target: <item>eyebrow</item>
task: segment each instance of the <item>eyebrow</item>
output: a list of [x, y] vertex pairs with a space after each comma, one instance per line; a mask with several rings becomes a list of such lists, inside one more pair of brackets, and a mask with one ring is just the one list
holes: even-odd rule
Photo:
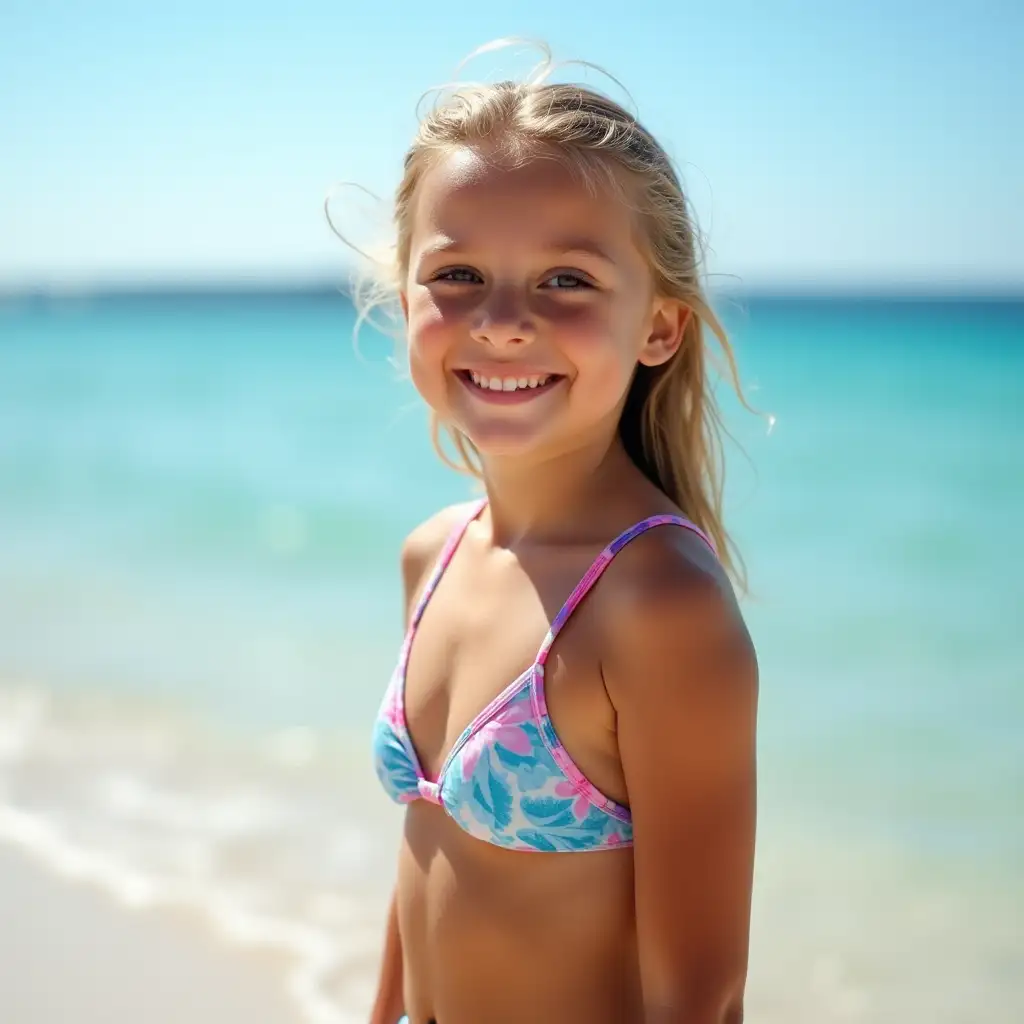
[[595, 241], [587, 238], [571, 238], [551, 244], [547, 247], [549, 251], [556, 252], [562, 255], [571, 255], [580, 254], [594, 258], [615, 266], [616, 261], [605, 248]]
[[[600, 260], [613, 266], [617, 265], [616, 260], [596, 241], [581, 236], [549, 242], [542, 248], [546, 252], [562, 256], [573, 255], [582, 255]], [[456, 240], [445, 235], [438, 235], [432, 243], [423, 247], [419, 254], [420, 258], [430, 257], [435, 255], [463, 251], [468, 247], [461, 244]]]

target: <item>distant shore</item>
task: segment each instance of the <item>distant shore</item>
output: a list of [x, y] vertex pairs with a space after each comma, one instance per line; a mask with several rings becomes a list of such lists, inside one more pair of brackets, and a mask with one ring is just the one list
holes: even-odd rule
[[[196, 277], [188, 279], [131, 279], [6, 282], [0, 280], [0, 303], [51, 302], [90, 300], [165, 300], [263, 298], [331, 299], [349, 295], [353, 272], [341, 266], [335, 273], [302, 277], [287, 275], [241, 275], [230, 277]], [[774, 304], [807, 303], [833, 303], [884, 304], [977, 303], [1015, 306], [1024, 303], [1024, 282], [923, 281], [905, 282], [809, 281], [805, 283], [729, 281], [726, 276], [710, 282], [709, 291], [716, 300]]]

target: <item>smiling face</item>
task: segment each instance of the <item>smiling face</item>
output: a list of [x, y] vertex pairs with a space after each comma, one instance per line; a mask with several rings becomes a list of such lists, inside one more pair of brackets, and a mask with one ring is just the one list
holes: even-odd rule
[[401, 298], [407, 319], [410, 368], [416, 388], [440, 417], [464, 432], [484, 457], [556, 454], [603, 440], [611, 443], [637, 362], [656, 365], [670, 359], [678, 347], [687, 311], [676, 301], [656, 297], [647, 263], [635, 241], [635, 224], [621, 199], [589, 192], [559, 161], [538, 158], [516, 167], [499, 166], [473, 150], [462, 147], [449, 153], [424, 174], [414, 198], [408, 272]]

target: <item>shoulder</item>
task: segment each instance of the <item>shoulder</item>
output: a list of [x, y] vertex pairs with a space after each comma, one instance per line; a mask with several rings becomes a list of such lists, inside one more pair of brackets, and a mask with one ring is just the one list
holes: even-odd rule
[[466, 520], [475, 504], [470, 501], [449, 506], [437, 512], [416, 526], [403, 541], [401, 552], [401, 568], [407, 604], [411, 603], [440, 554], [446, 542], [458, 525]]
[[609, 584], [602, 605], [609, 695], [617, 706], [648, 701], [667, 710], [681, 702], [692, 707], [692, 700], [702, 696], [751, 702], [757, 694], [757, 666], [754, 648], [728, 576], [707, 544], [693, 531], [668, 524], [648, 530], [624, 547], [608, 569]]
[[646, 1003], [665, 1007], [666, 1019], [682, 1019], [683, 1008], [700, 1020], [740, 1020], [746, 970], [756, 823], [756, 719], [757, 671], [753, 648], [726, 574], [704, 542], [692, 532], [666, 525], [652, 529], [630, 542], [611, 563], [602, 613], [608, 615], [602, 658], [603, 680], [616, 712], [616, 739], [633, 824], [636, 932]]

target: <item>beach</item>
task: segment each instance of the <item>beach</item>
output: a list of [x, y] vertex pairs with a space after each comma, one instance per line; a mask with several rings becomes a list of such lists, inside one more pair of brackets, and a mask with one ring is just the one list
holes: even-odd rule
[[[23, 683], [0, 688], [0, 895], [13, 968], [0, 980], [0, 1020], [31, 1024], [56, 1024], [68, 1019], [64, 1006], [94, 1007], [96, 1020], [245, 1020], [340, 1024], [363, 1019], [370, 1003], [387, 893], [387, 860], [396, 848], [396, 814], [366, 806], [354, 789], [331, 781], [347, 772], [344, 757], [291, 732], [257, 742], [217, 732], [187, 716], [140, 703], [57, 699]], [[348, 787], [352, 816], [346, 821], [333, 802]]]
[[[372, 776], [369, 733], [402, 637], [398, 551], [404, 534], [438, 506], [471, 496], [472, 483], [445, 469], [432, 453], [424, 410], [388, 358], [393, 346], [369, 332], [352, 346], [353, 311], [342, 294], [327, 292], [40, 298], [0, 305], [0, 906], [3, 910], [2, 1024], [273, 1021], [324, 1024], [366, 1020], [402, 818]], [[760, 658], [759, 825], [747, 1014], [757, 1024], [917, 1021], [939, 1024], [1024, 1018], [1024, 952], [1018, 921], [1024, 898], [1024, 760], [1020, 755], [1024, 518], [1019, 382], [1024, 374], [1024, 304], [1010, 301], [768, 298], [722, 304], [753, 405], [777, 417], [774, 430], [725, 399], [726, 422], [746, 450], [730, 461], [726, 508], [752, 582], [743, 607]]]
[[[21, 739], [32, 737], [31, 765], [6, 732], [5, 804], [0, 810], [0, 903], [4, 908], [0, 1020], [14, 1024], [57, 1024], [80, 1019], [108, 1023], [215, 1021], [219, 1024], [348, 1024], [366, 1020], [373, 994], [397, 820], [369, 802], [348, 804], [347, 822], [363, 829], [363, 842], [343, 842], [319, 813], [303, 828], [294, 807], [282, 835], [285, 805], [317, 806], [314, 757], [302, 763], [296, 738], [288, 758], [269, 758], [267, 749], [212, 751], [210, 735], [189, 735], [180, 722], [143, 721], [137, 709], [113, 729], [112, 714], [34, 707], [21, 687], [17, 705], [6, 702], [0, 722], [21, 722]], [[769, 788], [756, 868], [748, 1017], [771, 1024], [922, 1019], [950, 1024], [1024, 1007], [1018, 923], [1020, 887], [1000, 888], [1015, 865], [993, 863], [982, 873], [962, 857], [914, 856], [898, 843], [867, 838], [842, 823], [842, 815], [816, 822], [782, 816], [783, 799]], [[123, 779], [128, 745], [135, 753], [134, 788]], [[102, 765], [117, 759], [123, 776], [119, 791]], [[107, 799], [97, 802], [97, 787], [107, 778]], [[250, 797], [258, 779], [262, 810]], [[174, 791], [155, 782], [160, 775], [176, 784]], [[203, 766], [190, 774], [182, 761]], [[247, 779], [248, 798], [237, 786]]]
[[0, 848], [0, 905], [4, 907], [3, 982], [0, 986], [0, 1020], [14, 1024], [73, 1021], [118, 1022], [145, 1021], [149, 1024], [179, 1024], [183, 1021], [215, 1021], [219, 1024], [301, 1024], [302, 1016], [285, 990], [286, 965], [280, 956], [258, 951], [244, 952], [226, 947], [200, 922], [188, 916], [128, 907], [94, 886], [56, 876], [19, 851]]

